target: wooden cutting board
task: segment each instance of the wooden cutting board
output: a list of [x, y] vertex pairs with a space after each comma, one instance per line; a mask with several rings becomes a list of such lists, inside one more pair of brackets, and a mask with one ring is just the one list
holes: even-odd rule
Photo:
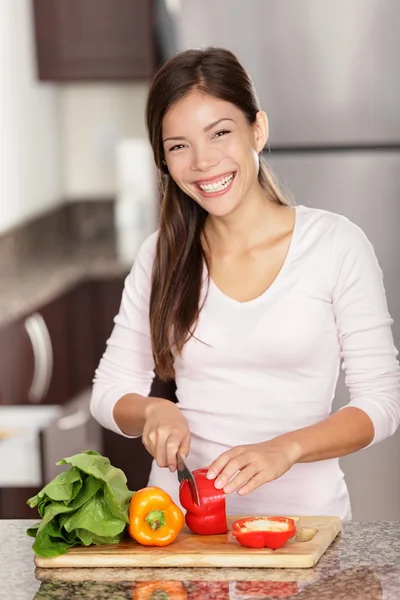
[[[203, 536], [192, 534], [185, 526], [175, 542], [163, 548], [141, 546], [129, 537], [114, 545], [79, 547], [71, 548], [67, 554], [51, 558], [34, 557], [36, 566], [41, 568], [128, 567], [239, 567], [308, 568], [314, 566], [341, 530], [342, 520], [336, 517], [313, 517], [293, 517], [296, 521], [297, 536], [289, 541], [281, 548], [273, 551], [266, 548], [260, 549], [251, 549], [240, 546], [230, 531], [226, 534], [211, 536]], [[241, 517], [228, 517], [228, 525], [231, 530], [231, 523]]]

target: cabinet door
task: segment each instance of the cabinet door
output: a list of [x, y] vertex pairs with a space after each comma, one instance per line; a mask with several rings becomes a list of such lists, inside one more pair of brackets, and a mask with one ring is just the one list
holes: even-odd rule
[[92, 293], [93, 303], [94, 329], [94, 356], [96, 368], [106, 348], [106, 342], [112, 331], [114, 323], [114, 318], [119, 310], [124, 284], [125, 277], [121, 276], [106, 280], [98, 280], [93, 282], [93, 289]]
[[6, 326], [0, 329], [0, 404], [8, 405], [17, 404], [28, 404], [29, 392], [32, 384], [34, 371], [34, 359], [31, 342], [26, 330], [22, 321], [17, 321]]
[[68, 295], [67, 320], [68, 326], [68, 358], [69, 396], [73, 397], [91, 387], [96, 366], [95, 353], [95, 324], [93, 312], [93, 286], [91, 282], [83, 282], [75, 287]]
[[65, 296], [50, 303], [39, 310], [5, 327], [0, 330], [0, 402], [6, 405], [39, 403], [52, 404], [62, 404], [66, 402], [68, 397], [67, 297]]
[[40, 80], [56, 80], [61, 81], [86, 80], [141, 79], [152, 75], [156, 63], [153, 34], [153, 0], [33, 0], [38, 70]]
[[68, 293], [55, 300], [38, 311], [38, 314], [42, 316], [45, 325], [48, 332], [49, 342], [51, 344], [52, 360], [52, 364], [51, 371], [49, 365], [49, 384], [48, 389], [43, 398], [40, 402], [47, 404], [65, 404], [68, 400], [70, 396], [69, 391], [69, 375], [68, 336], [69, 331], [68, 326]]
[[0, 519], [40, 519], [37, 509], [30, 508], [26, 503], [28, 499], [34, 496], [42, 489], [38, 487], [16, 487], [14, 488], [0, 488]]

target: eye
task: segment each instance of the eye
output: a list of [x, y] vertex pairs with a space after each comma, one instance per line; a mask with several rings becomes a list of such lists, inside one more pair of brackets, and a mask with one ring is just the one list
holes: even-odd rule
[[231, 131], [229, 130], [221, 130], [217, 132], [216, 132], [214, 136], [215, 137], [222, 137], [227, 134], [231, 133]]
[[171, 152], [182, 148], [185, 146], [182, 144], [178, 144], [168, 149], [168, 152]]

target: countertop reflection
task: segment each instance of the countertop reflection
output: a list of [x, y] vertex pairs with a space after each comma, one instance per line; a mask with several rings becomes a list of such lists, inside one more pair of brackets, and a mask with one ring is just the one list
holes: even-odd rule
[[314, 600], [394, 600], [400, 598], [400, 522], [344, 522], [342, 532], [331, 545], [315, 567], [310, 569], [240, 569], [148, 568], [35, 569], [31, 547], [33, 540], [24, 534], [31, 521], [13, 520], [2, 520], [0, 524], [0, 598], [12, 598], [16, 600], [74, 599], [121, 600], [192, 600], [245, 600], [287, 598]]

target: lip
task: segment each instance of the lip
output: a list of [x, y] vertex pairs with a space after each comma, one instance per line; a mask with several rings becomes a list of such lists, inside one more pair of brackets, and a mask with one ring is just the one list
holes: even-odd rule
[[220, 175], [204, 179], [194, 181], [195, 184], [204, 184], [216, 182], [232, 174], [234, 174], [235, 176], [236, 171], [230, 171]]
[[[207, 192], [207, 191], [201, 189], [201, 188], [196, 181], [195, 185], [198, 192], [205, 198], [213, 198], [219, 196], [225, 195], [228, 191], [229, 192], [232, 187], [236, 177], [236, 171], [232, 172], [228, 172], [227, 175], [224, 175], [221, 177], [225, 177], [230, 175], [233, 174], [233, 177], [228, 186], [221, 190]], [[218, 181], [219, 179], [215, 180]]]

